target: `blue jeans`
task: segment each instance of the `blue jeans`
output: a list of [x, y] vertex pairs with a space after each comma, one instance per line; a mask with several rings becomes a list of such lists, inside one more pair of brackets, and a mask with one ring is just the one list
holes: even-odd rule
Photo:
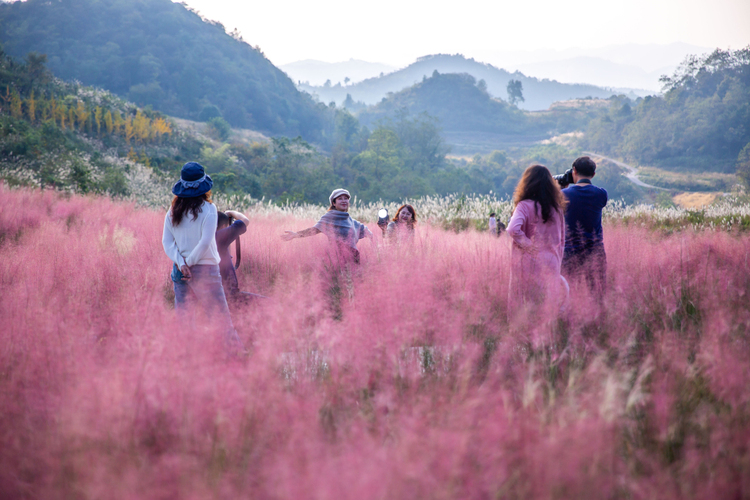
[[224, 334], [224, 339], [228, 348], [243, 350], [244, 347], [233, 325], [224, 292], [220, 272], [218, 265], [197, 265], [190, 267], [192, 278], [187, 281], [178, 280], [181, 275], [174, 265], [172, 276], [175, 295], [175, 308], [178, 314], [192, 316], [191, 302], [195, 301], [200, 308], [204, 310], [213, 325], [217, 325]]

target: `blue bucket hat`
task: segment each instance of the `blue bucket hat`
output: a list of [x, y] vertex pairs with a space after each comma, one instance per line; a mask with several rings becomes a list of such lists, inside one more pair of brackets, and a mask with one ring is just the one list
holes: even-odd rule
[[209, 175], [205, 173], [204, 167], [196, 162], [188, 162], [182, 167], [181, 174], [181, 179], [175, 183], [172, 189], [173, 194], [179, 197], [190, 198], [200, 196], [212, 189], [213, 183]]

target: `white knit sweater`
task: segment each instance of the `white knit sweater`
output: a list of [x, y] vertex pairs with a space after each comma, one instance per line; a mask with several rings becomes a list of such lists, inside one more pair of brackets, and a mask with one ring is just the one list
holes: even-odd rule
[[194, 221], [190, 212], [186, 213], [178, 226], [172, 226], [171, 210], [167, 212], [165, 218], [162, 243], [166, 254], [179, 267], [186, 264], [190, 266], [199, 265], [218, 265], [220, 261], [215, 239], [215, 234], [217, 226], [217, 210], [214, 204], [204, 202], [196, 219]]

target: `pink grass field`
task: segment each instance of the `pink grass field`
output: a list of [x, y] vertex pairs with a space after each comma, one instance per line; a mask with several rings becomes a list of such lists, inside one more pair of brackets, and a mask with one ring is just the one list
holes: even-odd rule
[[456, 234], [423, 224], [412, 247], [376, 246], [361, 240], [362, 265], [347, 276], [329, 269], [325, 236], [282, 242], [283, 230], [307, 228], [312, 222], [285, 218], [254, 219], [242, 240], [241, 288], [270, 297], [232, 312], [238, 332], [252, 352], [248, 359], [226, 359], [216, 332], [204, 326], [189, 331], [178, 328], [171, 300], [170, 264], [161, 247], [163, 215], [106, 199], [0, 188], [0, 498], [185, 499], [198, 498], [391, 499], [602, 498], [607, 499], [750, 498], [750, 234], [690, 231], [664, 236], [638, 227], [614, 225], [604, 227], [609, 266], [608, 292], [601, 312], [582, 286], [573, 283], [570, 313], [558, 318], [555, 307], [539, 307], [508, 317], [509, 241], [472, 231]]

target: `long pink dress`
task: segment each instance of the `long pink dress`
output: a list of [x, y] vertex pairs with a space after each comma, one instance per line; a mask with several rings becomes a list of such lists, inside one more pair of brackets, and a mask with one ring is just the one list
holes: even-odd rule
[[547, 222], [542, 222], [541, 205], [532, 200], [523, 200], [516, 207], [507, 230], [513, 242], [511, 252], [511, 272], [509, 298], [511, 308], [527, 302], [542, 302], [546, 297], [560, 299], [560, 295], [567, 292], [567, 283], [560, 273], [565, 241], [565, 222], [562, 212], [553, 210]]

